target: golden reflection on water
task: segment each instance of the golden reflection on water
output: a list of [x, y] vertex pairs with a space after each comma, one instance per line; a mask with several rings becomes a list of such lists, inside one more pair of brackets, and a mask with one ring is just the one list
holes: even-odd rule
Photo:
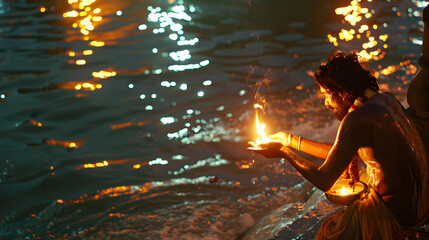
[[[134, 194], [139, 193], [145, 193], [149, 191], [153, 188], [158, 186], [148, 182], [140, 186], [132, 185], [134, 186], [121, 186], [113, 187], [101, 190], [96, 193], [97, 194], [92, 195], [88, 195], [86, 194], [77, 199], [67, 201], [76, 204], [85, 202], [89, 200], [98, 200], [107, 197], [115, 197]], [[62, 199], [58, 199], [57, 202], [63, 203]]]
[[113, 130], [115, 130], [128, 127], [133, 126], [142, 126], [148, 124], [152, 122], [151, 120], [146, 120], [148, 121], [134, 122], [129, 122], [118, 124], [111, 125], [110, 128]]
[[[101, 168], [113, 165], [118, 165], [135, 163], [137, 160], [138, 159], [130, 158], [128, 159], [110, 160], [105, 160], [98, 162], [94, 163], [90, 163], [84, 164], [77, 168], [77, 170], [85, 169], [100, 168]], [[144, 163], [143, 164], [139, 164], [143, 166], [146, 164]], [[148, 164], [147, 162], [146, 165]]]
[[42, 123], [39, 122], [35, 120], [30, 120], [29, 123], [34, 126], [42, 127]]
[[94, 41], [96, 40], [90, 42], [91, 47], [92, 46], [97, 47], [101, 47], [105, 45], [105, 42], [101, 41]]
[[328, 40], [336, 46], [338, 46], [340, 41], [351, 41], [356, 38], [359, 42], [363, 41], [362, 48], [358, 53], [361, 57], [363, 61], [376, 60], [382, 59], [384, 57], [385, 53], [384, 49], [388, 48], [388, 45], [379, 42], [386, 42], [388, 38], [388, 34], [381, 35], [377, 37], [374, 36], [374, 30], [379, 29], [377, 24], [370, 25], [361, 23], [366, 19], [370, 19], [376, 11], [372, 9], [364, 8], [360, 5], [361, 0], [352, 0], [348, 6], [335, 9], [335, 14], [344, 16], [343, 24], [348, 24], [352, 27], [349, 29], [343, 29], [337, 34], [338, 38], [329, 33], [327, 36]]
[[243, 160], [235, 162], [236, 166], [237, 165], [239, 169], [246, 169], [253, 168], [255, 167], [255, 163], [254, 160]]
[[78, 148], [87, 140], [66, 141], [63, 141], [57, 140], [50, 138], [44, 140], [44, 143], [55, 146], [59, 146], [71, 149]]
[[[387, 33], [376, 35], [381, 32], [378, 24], [366, 24], [375, 12], [375, 10], [361, 7], [362, 0], [352, 0], [349, 6], [338, 8], [335, 10], [335, 14], [344, 16], [343, 23], [352, 26], [348, 29], [343, 29], [335, 36], [331, 34], [327, 35], [328, 40], [337, 47], [340, 41], [357, 41], [361, 42], [361, 49], [356, 49], [361, 58], [364, 62], [383, 59], [389, 46], [387, 43], [389, 36]], [[397, 71], [401, 71], [405, 74], [398, 74], [394, 76], [399, 81], [400, 86], [396, 85], [396, 90], [401, 91], [403, 87], [408, 85], [413, 75], [415, 75], [418, 69], [416, 65], [411, 63], [411, 60], [406, 60], [397, 64], [386, 67], [378, 66], [378, 71], [374, 71], [377, 78], [381, 75], [387, 76], [392, 75]], [[410, 7], [408, 10], [408, 16], [421, 18], [422, 16], [420, 11], [413, 11]], [[414, 4], [419, 8], [425, 7], [427, 3], [420, 1], [413, 0]], [[411, 37], [411, 42], [418, 45], [422, 45], [421, 39]], [[403, 15], [397, 7], [392, 7], [392, 10], [398, 17]], [[399, 29], [405, 30], [405, 26], [399, 26]], [[382, 24], [385, 29], [387, 26], [387, 22]], [[424, 25], [420, 20], [417, 24]], [[370, 4], [372, 1], [368, 0], [366, 4]], [[382, 87], [387, 84], [381, 84]], [[413, 57], [413, 53], [409, 56]], [[420, 31], [423, 31], [420, 26]]]
[[89, 90], [93, 91], [93, 90], [102, 88], [102, 85], [100, 84], [94, 84], [86, 82], [82, 83], [80, 83], [74, 86], [75, 89], [78, 90]]
[[392, 65], [379, 71], [381, 74], [386, 75], [386, 76], [391, 74], [402, 68], [405, 68], [405, 74], [408, 75], [414, 75], [417, 71], [417, 66], [413, 64], [411, 64], [411, 60], [405, 60], [407, 61], [400, 62], [400, 63], [396, 65]]
[[102, 79], [114, 76], [116, 76], [117, 73], [114, 71], [110, 71], [112, 72], [102, 70], [102, 71], [97, 72], [93, 72], [92, 75], [93, 77], [102, 78]]
[[102, 161], [104, 162], [100, 162], [93, 164], [85, 164], [84, 163], [83, 168], [95, 168], [104, 167], [109, 165], [107, 161]]
[[[397, 74], [396, 79], [401, 81], [399, 82], [403, 85], [404, 86], [399, 86], [395, 87], [397, 91], [401, 91], [403, 88], [409, 84], [413, 76], [417, 73], [418, 68], [419, 67], [414, 64], [411, 63], [411, 60], [401, 61], [400, 63], [395, 65], [391, 65], [385, 68], [381, 68], [381, 66], [379, 66], [379, 71], [375, 72], [375, 76], [378, 78], [381, 74], [387, 76], [392, 75], [396, 72], [399, 71], [403, 71], [405, 75], [401, 74]], [[381, 84], [381, 87], [383, 87], [383, 84]]]
[[[92, 38], [91, 33], [97, 25], [103, 18], [99, 14], [103, 11], [99, 8], [91, 8], [92, 4], [97, 0], [68, 0], [68, 4], [75, 9], [63, 13], [63, 18], [67, 19], [68, 18], [74, 19], [74, 22], [72, 24], [73, 28], [79, 28], [80, 32], [83, 36], [84, 41], [88, 41]], [[69, 51], [68, 54], [71, 58], [79, 57], [79, 59], [69, 61], [70, 64], [74, 64], [78, 66], [83, 66], [87, 64], [87, 60], [83, 57], [93, 55], [95, 51], [91, 49], [87, 49], [81, 52]], [[85, 82], [81, 83], [77, 83], [73, 88], [69, 88], [67, 83], [63, 85], [65, 88], [77, 90], [88, 90], [92, 91], [103, 88], [101, 83], [95, 84], [89, 82]], [[100, 78], [105, 78], [117, 75], [115, 71], [110, 72], [106, 72], [101, 70], [101, 71], [92, 73], [92, 76]], [[101, 47], [105, 46], [105, 42], [96, 40], [93, 40], [88, 43], [89, 46], [96, 47]], [[80, 95], [76, 97], [87, 96], [85, 95]]]
[[69, 52], [69, 56], [72, 57], [86, 55], [91, 55], [93, 54], [93, 50], [85, 50], [82, 52], [75, 52], [71, 51]]

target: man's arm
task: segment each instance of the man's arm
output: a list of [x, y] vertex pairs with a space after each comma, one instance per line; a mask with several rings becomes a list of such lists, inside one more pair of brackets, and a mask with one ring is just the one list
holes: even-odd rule
[[[330, 144], [318, 142], [307, 139], [301, 138], [301, 142], [299, 150], [306, 153], [311, 155], [325, 160], [327, 157], [329, 152], [333, 146], [333, 144]], [[295, 148], [298, 149], [298, 143]]]
[[333, 145], [334, 144], [330, 144], [318, 142], [303, 138], [298, 136], [292, 135], [290, 140], [290, 145], [288, 145], [288, 143], [289, 133], [280, 132], [270, 136], [270, 139], [277, 140], [275, 141], [280, 141], [283, 145], [292, 147], [300, 151], [322, 159], [324, 160], [328, 157], [327, 156]]
[[301, 175], [317, 187], [323, 191], [328, 191], [346, 168], [359, 148], [354, 139], [353, 128], [354, 121], [349, 116], [353, 114], [350, 114], [345, 117], [340, 126], [335, 143], [327, 155], [326, 160], [321, 166], [319, 166], [305, 159], [286, 147], [280, 148], [284, 156]]

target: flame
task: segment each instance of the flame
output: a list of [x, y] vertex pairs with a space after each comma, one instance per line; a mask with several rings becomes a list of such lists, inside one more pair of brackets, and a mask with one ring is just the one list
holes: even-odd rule
[[342, 196], [347, 195], [345, 187], [343, 186], [341, 190], [340, 191], [340, 195], [344, 195]]
[[256, 128], [259, 135], [259, 136], [256, 140], [256, 144], [259, 145], [263, 143], [266, 143], [271, 142], [271, 138], [270, 140], [266, 134], [265, 134], [264, 130], [266, 126], [267, 125], [261, 122], [260, 121], [258, 115], [256, 115]]
[[[260, 121], [257, 111], [256, 113], [256, 128], [257, 132], [259, 135], [255, 142], [250, 141], [249, 144], [250, 144], [254, 147], [258, 147], [261, 144], [271, 142], [273, 141], [268, 137], [264, 131], [264, 130], [266, 126], [267, 125]], [[256, 109], [258, 108], [263, 109], [262, 105], [256, 104], [255, 103], [254, 108]]]
[[346, 195], [353, 194], [354, 191], [353, 188], [343, 186], [341, 190], [340, 191], [340, 195], [344, 196]]

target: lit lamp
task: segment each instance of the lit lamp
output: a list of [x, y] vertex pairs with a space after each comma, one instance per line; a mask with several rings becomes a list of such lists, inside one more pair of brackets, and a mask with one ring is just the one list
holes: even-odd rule
[[361, 182], [357, 182], [351, 186], [349, 184], [350, 180], [348, 179], [342, 179], [340, 180], [339, 180], [327, 191], [325, 193], [326, 198], [331, 202], [338, 205], [342, 205], [346, 206], [350, 204], [354, 201], [358, 199], [366, 192], [368, 187], [365, 183]]
[[[282, 145], [278, 142], [274, 141], [267, 136], [264, 131], [266, 125], [260, 121], [257, 112], [256, 115], [256, 128], [257, 132], [259, 135], [254, 143], [253, 141], [247, 142], [253, 147], [249, 147], [248, 149], [254, 151], [262, 150], [265, 149], [260, 146], [262, 144], [269, 144], [267, 143], [274, 144], [278, 144]], [[260, 106], [262, 105], [256, 104], [254, 106], [255, 109], [259, 108], [261, 109], [264, 107]]]

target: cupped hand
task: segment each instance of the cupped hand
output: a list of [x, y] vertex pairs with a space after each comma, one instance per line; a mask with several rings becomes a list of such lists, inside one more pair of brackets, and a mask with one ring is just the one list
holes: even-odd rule
[[268, 158], [280, 158], [284, 157], [284, 154], [282, 150], [283, 145], [279, 142], [268, 142], [270, 143], [259, 144], [260, 148], [257, 148], [249, 149], [254, 152], [262, 155]]

